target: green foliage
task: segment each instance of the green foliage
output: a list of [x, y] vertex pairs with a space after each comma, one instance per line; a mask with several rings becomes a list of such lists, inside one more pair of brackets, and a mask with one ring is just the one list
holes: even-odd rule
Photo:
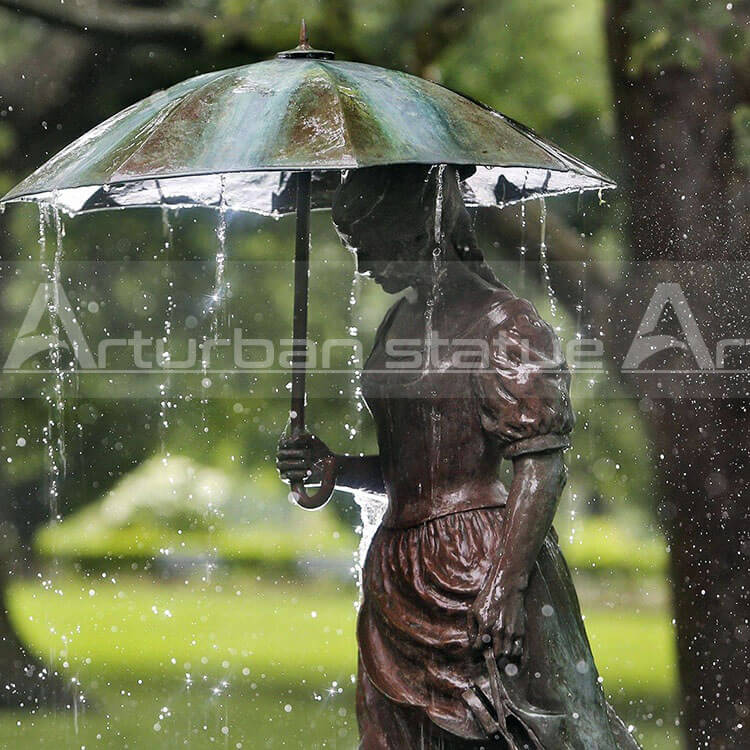
[[99, 501], [69, 519], [68, 524], [79, 524], [86, 534], [97, 535], [108, 529], [121, 529], [129, 526], [152, 525], [173, 530], [207, 531], [221, 521], [233, 490], [232, 482], [223, 472], [198, 465], [184, 457], [161, 458], [154, 457], [125, 477]]
[[0, 159], [9, 154], [12, 149], [16, 147], [16, 141], [15, 134], [11, 127], [4, 123], [0, 123]]
[[[650, 457], [642, 418], [635, 403], [620, 394], [612, 392], [612, 384], [605, 375], [591, 386], [588, 393], [583, 393], [589, 384], [586, 376], [580, 376], [571, 398], [576, 407], [577, 422], [573, 434], [572, 448], [566, 455], [570, 473], [569, 485], [566, 491], [572, 509], [582, 515], [592, 503], [591, 510], [617, 514], [618, 524], [637, 526], [650, 514], [653, 489], [650, 468]], [[641, 512], [641, 522], [635, 521], [631, 514], [636, 510]]]
[[750, 173], [750, 105], [741, 105], [735, 110], [732, 120], [732, 124], [735, 150], [738, 163]]
[[614, 519], [610, 516], [584, 517], [559, 528], [561, 535], [560, 542], [569, 565], [579, 572], [602, 575], [622, 574], [635, 579], [651, 576], [664, 576], [666, 572], [667, 554], [666, 544], [653, 536], [646, 536], [642, 532], [639, 539], [633, 525], [624, 524], [621, 518]]
[[[0, 66], [7, 68], [25, 54], [27, 50], [43, 38], [46, 30], [41, 24], [33, 23], [18, 23], [18, 13], [11, 10], [1, 9], [0, 14]], [[1, 100], [0, 101], [0, 109], [2, 109]]]
[[[329, 509], [316, 513], [299, 513], [289, 504], [273, 498], [271, 503], [257, 501], [258, 497], [269, 498], [263, 491], [263, 482], [249, 483], [242, 477], [199, 465], [185, 457], [154, 457], [119, 481], [102, 499], [83, 508], [60, 523], [46, 526], [37, 534], [35, 548], [40, 555], [98, 564], [107, 559], [147, 564], [156, 559], [206, 559], [291, 566], [310, 557], [348, 557], [355, 545], [352, 531], [340, 523]], [[282, 487], [276, 479], [276, 489]]]
[[458, 37], [463, 24], [482, 18], [484, 9], [490, 4], [481, 0], [467, 5], [459, 13], [453, 3], [442, 0], [422, 0], [417, 3], [400, 0], [382, 0], [376, 3], [340, 0], [324, 0], [314, 3], [291, 0], [280, 3], [273, 0], [220, 0], [217, 24], [207, 32], [210, 41], [219, 49], [240, 38], [263, 50], [281, 50], [296, 46], [300, 18], [305, 18], [313, 46], [333, 49], [340, 57], [405, 69], [420, 75], [420, 47], [429, 44], [430, 34], [436, 31], [432, 23], [448, 17], [448, 23]]
[[603, 679], [603, 688], [612, 701], [617, 704], [629, 696], [643, 696], [661, 707], [668, 704], [677, 684], [676, 653], [673, 628], [665, 612], [655, 611], [627, 611], [623, 608], [608, 613], [604, 610], [587, 612], [585, 620], [587, 631], [600, 673]]
[[750, 33], [741, 13], [742, 0], [732, 3], [716, 0], [662, 0], [656, 3], [651, 0], [636, 0], [625, 17], [631, 37], [630, 57], [627, 70], [633, 77], [667, 68], [679, 68], [696, 69], [714, 44], [718, 43], [724, 52], [731, 55], [741, 55], [746, 51]]
[[173, 559], [178, 566], [183, 559], [215, 561], [291, 568], [299, 562], [311, 559], [347, 559], [354, 547], [354, 536], [330, 512], [292, 519], [286, 524], [260, 521], [243, 528], [233, 527], [210, 532], [191, 531], [179, 532], [143, 524], [117, 529], [83, 525], [75, 516], [61, 526], [47, 526], [38, 533], [35, 549], [43, 557], [78, 561], [99, 568], [107, 561], [118, 561], [149, 566], [155, 559], [166, 563]]
[[604, 8], [601, 0], [582, 0], [572, 3], [561, 0], [541, 0], [531, 3], [520, 0], [488, 5], [481, 22], [471, 24], [466, 33], [447, 49], [438, 62], [437, 70], [445, 85], [464, 91], [528, 125], [606, 171], [610, 168], [612, 132], [611, 103], [604, 38], [601, 29]]

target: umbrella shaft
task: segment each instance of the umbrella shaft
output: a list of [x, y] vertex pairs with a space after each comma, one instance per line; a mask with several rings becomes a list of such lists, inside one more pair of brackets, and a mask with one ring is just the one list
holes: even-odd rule
[[310, 192], [311, 178], [310, 172], [298, 172], [297, 177], [297, 202], [296, 225], [295, 265], [294, 278], [293, 359], [291, 401], [291, 434], [299, 433], [305, 430], [305, 383], [307, 352], [307, 324], [310, 234], [309, 228], [311, 204]]

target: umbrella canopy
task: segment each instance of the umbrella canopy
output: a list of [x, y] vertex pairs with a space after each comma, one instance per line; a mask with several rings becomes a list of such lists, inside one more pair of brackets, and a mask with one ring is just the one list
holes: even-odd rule
[[611, 180], [506, 116], [442, 86], [411, 75], [374, 66], [330, 59], [332, 53], [318, 52], [306, 46], [280, 55], [277, 59], [197, 76], [146, 98], [108, 119], [61, 151], [11, 191], [0, 202], [25, 200], [53, 203], [70, 213], [109, 208], [144, 206], [217, 206], [278, 216], [295, 210], [295, 191], [291, 174], [299, 170], [313, 171], [312, 208], [328, 207], [341, 170], [389, 164], [419, 163], [478, 166], [476, 172], [463, 183], [467, 205], [504, 205], [528, 198], [613, 187]]

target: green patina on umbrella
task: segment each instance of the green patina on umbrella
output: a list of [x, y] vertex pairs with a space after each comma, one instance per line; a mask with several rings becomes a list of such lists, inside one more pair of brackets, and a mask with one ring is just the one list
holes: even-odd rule
[[[217, 205], [223, 197], [226, 207], [268, 214], [293, 212], [294, 200], [283, 198], [291, 171], [314, 171], [322, 184], [327, 171], [400, 163], [476, 165], [484, 167], [464, 183], [469, 204], [496, 205], [531, 197], [614, 186], [609, 179], [517, 123], [487, 107], [435, 83], [400, 72], [369, 65], [333, 60], [330, 53], [310, 49], [304, 31], [300, 46], [272, 60], [198, 76], [156, 93], [115, 115], [69, 145], [9, 192], [1, 201], [29, 200], [51, 202], [72, 213], [94, 209], [142, 205]], [[316, 202], [323, 207], [327, 201], [323, 194]]]
[[[310, 208], [328, 208], [342, 170], [389, 164], [472, 165], [478, 169], [462, 183], [466, 205], [503, 205], [530, 198], [615, 187], [608, 178], [502, 114], [435, 83], [400, 72], [369, 65], [333, 60], [333, 53], [311, 49], [303, 21], [299, 46], [267, 61], [195, 77], [142, 100], [105, 121], [54, 156], [0, 200], [52, 203], [68, 213], [139, 206], [217, 206], [275, 216], [297, 211], [295, 275], [294, 340], [306, 340]], [[292, 431], [304, 431], [305, 345], [298, 344], [292, 378]], [[332, 493], [333, 477], [327, 476], [320, 490], [310, 498], [302, 485], [292, 486], [293, 495], [304, 508], [320, 507]]]

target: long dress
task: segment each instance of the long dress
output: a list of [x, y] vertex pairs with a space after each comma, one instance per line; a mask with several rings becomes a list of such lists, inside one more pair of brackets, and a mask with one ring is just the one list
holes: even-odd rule
[[523, 661], [501, 671], [514, 743], [490, 737], [466, 697], [468, 689], [490, 695], [487, 670], [482, 654], [471, 647], [467, 631], [467, 613], [501, 550], [507, 491], [498, 478], [501, 460], [522, 454], [567, 447], [574, 420], [569, 399], [569, 374], [555, 334], [531, 304], [501, 287], [458, 323], [452, 339], [439, 346], [428, 372], [413, 369], [413, 358], [398, 341], [408, 340], [411, 315], [403, 299], [390, 310], [380, 328], [363, 376], [363, 392], [375, 420], [389, 507], [369, 549], [363, 571], [363, 601], [358, 620], [359, 665], [357, 708], [362, 750], [466, 750], [473, 748], [513, 750], [637, 750], [638, 746], [606, 702], [588, 642], [570, 574], [551, 529], [542, 546], [525, 594], [526, 626]]

